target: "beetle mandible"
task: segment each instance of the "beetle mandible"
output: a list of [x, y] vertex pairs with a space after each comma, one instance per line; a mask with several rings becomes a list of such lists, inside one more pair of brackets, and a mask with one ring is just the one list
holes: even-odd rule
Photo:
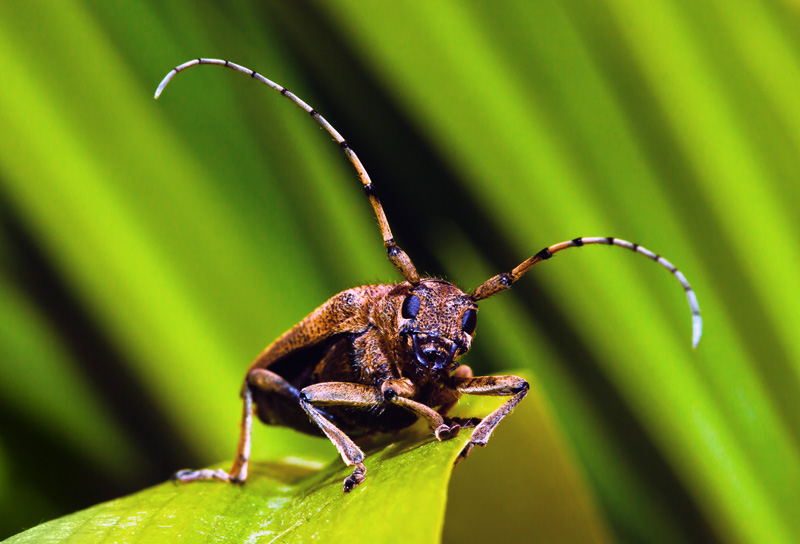
[[[368, 173], [345, 139], [313, 108], [281, 86], [250, 69], [225, 60], [198, 58], [177, 66], [167, 74], [154, 93], [157, 99], [174, 75], [194, 65], [216, 65], [236, 70], [274, 89], [306, 111], [337, 141], [359, 176], [378, 221], [388, 259], [406, 280], [400, 283], [357, 287], [337, 294], [268, 346], [249, 367], [242, 386], [243, 412], [237, 454], [230, 470], [181, 470], [173, 477], [182, 482], [213, 479], [242, 484], [246, 480], [251, 450], [251, 433], [253, 413], [266, 424], [287, 426], [306, 433], [327, 436], [353, 471], [344, 481], [344, 492], [348, 492], [365, 480], [364, 453], [351, 438], [378, 432], [391, 432], [407, 427], [422, 418], [439, 441], [454, 437], [463, 428], [473, 427], [471, 438], [457, 460], [465, 458], [476, 445], [485, 446], [495, 428], [525, 397], [530, 385], [517, 376], [473, 376], [471, 369], [456, 360], [469, 351], [476, 327], [478, 302], [506, 290], [535, 265], [565, 249], [595, 244], [620, 246], [648, 257], [667, 269], [680, 283], [686, 293], [692, 314], [694, 347], [703, 333], [698, 300], [684, 275], [666, 259], [638, 245], [612, 237], [582, 237], [548, 246], [510, 271], [493, 276], [468, 295], [445, 280], [420, 277], [409, 257], [395, 242], [387, 220]], [[484, 419], [452, 419], [446, 416], [462, 394], [511, 397]]]

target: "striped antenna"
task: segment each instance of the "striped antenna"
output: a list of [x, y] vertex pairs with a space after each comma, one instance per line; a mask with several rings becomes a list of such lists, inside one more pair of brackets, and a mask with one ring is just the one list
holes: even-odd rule
[[611, 237], [586, 237], [563, 242], [545, 248], [532, 257], [523, 262], [511, 271], [494, 276], [478, 287], [470, 296], [476, 302], [490, 297], [509, 288], [516, 281], [535, 265], [550, 258], [556, 253], [568, 248], [597, 244], [619, 246], [639, 253], [658, 263], [669, 271], [680, 283], [685, 291], [692, 314], [692, 323], [693, 333], [692, 338], [693, 346], [696, 348], [702, 334], [702, 320], [696, 295], [683, 274], [666, 259], [637, 244]]
[[196, 65], [213, 65], [225, 67], [243, 73], [275, 90], [304, 110], [313, 118], [336, 140], [355, 169], [362, 183], [364, 191], [368, 197], [377, 218], [389, 260], [408, 282], [414, 285], [418, 285], [420, 280], [416, 269], [408, 256], [395, 242], [387, 219], [367, 171], [355, 153], [344, 138], [317, 111], [286, 89], [254, 71], [240, 65], [225, 60], [198, 58], [180, 65], [173, 69], [167, 74], [159, 85], [154, 95], [157, 100], [166, 86], [177, 73]]

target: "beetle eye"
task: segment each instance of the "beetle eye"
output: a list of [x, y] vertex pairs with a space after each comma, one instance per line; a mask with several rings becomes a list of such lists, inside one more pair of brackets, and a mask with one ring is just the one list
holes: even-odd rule
[[407, 319], [411, 319], [417, 316], [420, 308], [420, 300], [417, 296], [413, 294], [409, 294], [405, 299], [402, 306], [401, 310], [401, 314], [403, 318]]
[[471, 336], [474, 332], [476, 327], [477, 321], [477, 314], [475, 310], [470, 308], [465, 311], [462, 318], [462, 331]]

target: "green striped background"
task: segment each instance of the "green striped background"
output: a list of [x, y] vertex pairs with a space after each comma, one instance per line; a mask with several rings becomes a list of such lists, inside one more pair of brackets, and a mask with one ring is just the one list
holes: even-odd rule
[[[632, 542], [708, 541], [789, 543], [800, 539], [800, 334], [800, 231], [797, 218], [800, 207], [800, 6], [792, 0], [511, 1], [279, 2], [33, 1], [0, 3], [0, 308], [0, 511], [0, 538], [38, 522], [164, 479], [173, 469], [229, 458], [235, 441], [239, 382], [248, 363], [266, 344], [334, 293], [358, 284], [396, 281], [366, 201], [338, 147], [304, 114], [274, 93], [226, 70], [201, 66], [177, 77], [158, 102], [151, 99], [157, 83], [173, 66], [198, 56], [229, 59], [264, 73], [313, 105], [345, 135], [372, 175], [397, 239], [421, 270], [471, 289], [550, 244], [578, 236], [616, 236], [642, 244], [676, 263], [696, 289], [705, 318], [705, 337], [692, 351], [689, 311], [678, 283], [651, 262], [618, 249], [588, 248], [564, 253], [532, 271], [509, 292], [482, 303], [475, 348], [466, 361], [481, 373], [521, 367], [533, 372], [595, 504], [616, 539]], [[275, 448], [316, 448], [287, 433]]]

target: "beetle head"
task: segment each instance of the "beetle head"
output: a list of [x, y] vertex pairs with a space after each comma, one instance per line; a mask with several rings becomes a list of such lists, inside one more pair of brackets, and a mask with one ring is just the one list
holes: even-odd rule
[[409, 288], [404, 294], [397, 314], [400, 336], [406, 339], [406, 345], [415, 363], [429, 372], [451, 371], [459, 365], [454, 360], [470, 349], [475, 330], [477, 314], [477, 305], [463, 292], [448, 282], [434, 279], [424, 279], [419, 285]]

